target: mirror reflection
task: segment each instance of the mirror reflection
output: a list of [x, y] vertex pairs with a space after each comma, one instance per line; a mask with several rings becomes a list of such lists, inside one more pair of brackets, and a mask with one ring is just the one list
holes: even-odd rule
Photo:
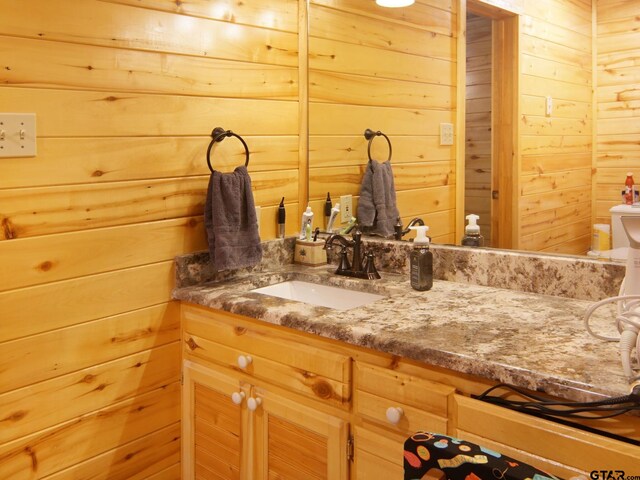
[[[486, 246], [565, 254], [586, 254], [592, 243], [592, 224], [610, 224], [610, 208], [619, 203], [627, 169], [634, 167], [629, 152], [638, 129], [616, 118], [629, 118], [628, 107], [615, 101], [627, 88], [638, 89], [631, 76], [605, 67], [616, 60], [618, 46], [607, 38], [633, 19], [622, 10], [610, 11], [603, 7], [597, 12], [599, 49], [596, 60], [606, 87], [599, 88], [598, 128], [598, 150], [594, 159], [593, 51], [591, 2], [539, 2], [501, 1], [502, 12], [479, 0], [467, 3], [465, 49], [458, 48], [458, 3], [422, 0], [407, 8], [387, 9], [365, 0], [312, 0], [309, 7], [309, 201], [314, 210], [320, 212], [328, 191], [335, 204], [343, 195], [352, 195], [354, 212], [358, 205], [361, 183], [367, 164], [367, 142], [362, 132], [368, 128], [388, 134], [393, 146], [392, 167], [399, 213], [404, 228], [415, 217], [423, 218], [435, 243], [461, 243], [465, 215], [476, 214]], [[457, 142], [459, 124], [464, 123], [464, 155], [457, 155], [456, 145], [444, 145], [440, 135], [452, 124]], [[374, 159], [383, 163], [387, 154], [385, 141], [375, 141], [371, 151]], [[458, 81], [457, 60], [465, 52], [466, 77]], [[519, 61], [511, 71], [495, 67]], [[465, 118], [459, 118], [461, 111], [464, 97]]]

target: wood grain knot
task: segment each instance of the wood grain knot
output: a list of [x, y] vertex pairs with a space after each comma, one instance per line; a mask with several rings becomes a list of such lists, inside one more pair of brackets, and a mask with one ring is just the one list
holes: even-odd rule
[[3, 218], [1, 224], [5, 240], [6, 239], [12, 239], [16, 237], [16, 234], [15, 229], [11, 222], [10, 222], [9, 218]]
[[1, 422], [17, 422], [21, 420], [27, 415], [26, 411], [19, 410], [17, 411], [12, 413], [8, 416], [1, 420]]
[[91, 383], [97, 378], [96, 376], [91, 374], [88, 374], [84, 376], [78, 383], [87, 383], [87, 384]]
[[194, 350], [199, 347], [193, 338], [189, 338], [186, 342], [187, 346], [192, 350]]
[[32, 467], [32, 471], [37, 471], [38, 463], [38, 462], [35, 451], [29, 446], [27, 446], [26, 448], [25, 446], [25, 451], [31, 458]]
[[238, 336], [243, 335], [247, 332], [247, 329], [243, 327], [234, 327], [234, 334]]
[[397, 368], [399, 364], [400, 360], [400, 357], [395, 355], [391, 357], [391, 363], [389, 364], [389, 368], [393, 370]]
[[329, 399], [334, 396], [334, 392], [332, 386], [327, 382], [323, 380], [317, 380], [312, 386], [312, 390], [315, 395], [320, 398], [325, 399]]
[[93, 171], [91, 176], [94, 177], [100, 177], [104, 175], [104, 173], [103, 171], [98, 169], [98, 170]]
[[52, 268], [53, 264], [51, 261], [44, 261], [46, 262], [42, 262], [38, 267], [40, 270], [45, 272], [50, 270]]
[[187, 222], [187, 226], [191, 228], [193, 228], [197, 226], [199, 222], [198, 221], [197, 219], [193, 218], [192, 218]]

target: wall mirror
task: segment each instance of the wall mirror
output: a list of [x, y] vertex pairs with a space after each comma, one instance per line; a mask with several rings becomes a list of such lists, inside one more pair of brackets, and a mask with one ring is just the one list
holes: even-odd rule
[[[309, 201], [315, 212], [320, 212], [328, 191], [336, 203], [341, 195], [353, 194], [355, 208], [368, 155], [364, 129], [382, 130], [393, 142], [392, 162], [398, 205], [403, 223], [420, 216], [429, 226], [434, 243], [460, 244], [465, 214], [477, 212], [488, 246], [564, 254], [584, 254], [590, 247], [592, 216], [592, 50], [590, 2], [546, 2], [498, 1], [419, 0], [407, 8], [382, 8], [370, 0], [310, 0], [309, 7], [308, 79], [309, 93]], [[455, 125], [454, 145], [440, 144], [441, 124]], [[387, 160], [386, 141], [374, 141], [372, 151], [374, 159]], [[465, 46], [458, 44], [458, 31], [467, 26]], [[463, 57], [466, 69], [461, 76], [456, 63]], [[554, 103], [550, 114], [546, 114], [547, 96]]]

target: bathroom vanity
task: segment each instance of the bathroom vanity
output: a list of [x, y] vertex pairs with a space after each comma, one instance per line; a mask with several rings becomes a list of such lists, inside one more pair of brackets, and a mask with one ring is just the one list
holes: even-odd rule
[[[473, 284], [436, 280], [430, 292], [411, 291], [406, 274], [383, 273], [382, 280], [370, 281], [335, 276], [329, 266], [306, 268], [289, 264], [286, 254], [279, 254], [280, 264], [232, 278], [201, 282], [204, 255], [188, 256], [178, 261], [179, 284], [173, 295], [181, 302], [184, 370], [183, 401], [183, 478], [205, 477], [215, 471], [224, 478], [330, 478], [403, 478], [403, 441], [418, 429], [440, 432], [479, 443], [563, 477], [595, 470], [622, 470], [632, 476], [640, 464], [640, 446], [592, 432], [516, 412], [471, 398], [501, 381], [552, 396], [583, 401], [629, 393], [614, 346], [589, 337], [582, 326], [581, 314], [591, 301], [523, 292]], [[384, 295], [381, 300], [343, 312], [251, 292], [255, 288], [294, 279]], [[640, 417], [624, 416], [587, 422], [591, 427], [640, 442]]]

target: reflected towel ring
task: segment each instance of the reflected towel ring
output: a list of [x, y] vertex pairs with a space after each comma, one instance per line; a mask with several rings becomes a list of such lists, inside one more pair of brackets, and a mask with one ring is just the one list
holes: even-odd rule
[[241, 136], [235, 133], [230, 130], [225, 130], [220, 127], [216, 127], [211, 134], [212, 140], [209, 145], [207, 151], [207, 163], [210, 170], [213, 174], [214, 171], [211, 164], [210, 157], [211, 150], [213, 146], [216, 142], [221, 142], [225, 137], [229, 137], [233, 136], [239, 139], [243, 145], [245, 150], [245, 167], [247, 167], [249, 163], [249, 152], [248, 147], [246, 143]]
[[373, 141], [376, 136], [383, 136], [386, 140], [388, 144], [389, 150], [389, 155], [387, 161], [390, 161], [392, 156], [392, 147], [391, 143], [389, 139], [385, 134], [380, 131], [374, 131], [370, 129], [366, 129], [364, 133], [365, 139], [369, 140], [368, 147], [368, 155], [369, 161], [373, 161], [371, 154], [371, 145]]

